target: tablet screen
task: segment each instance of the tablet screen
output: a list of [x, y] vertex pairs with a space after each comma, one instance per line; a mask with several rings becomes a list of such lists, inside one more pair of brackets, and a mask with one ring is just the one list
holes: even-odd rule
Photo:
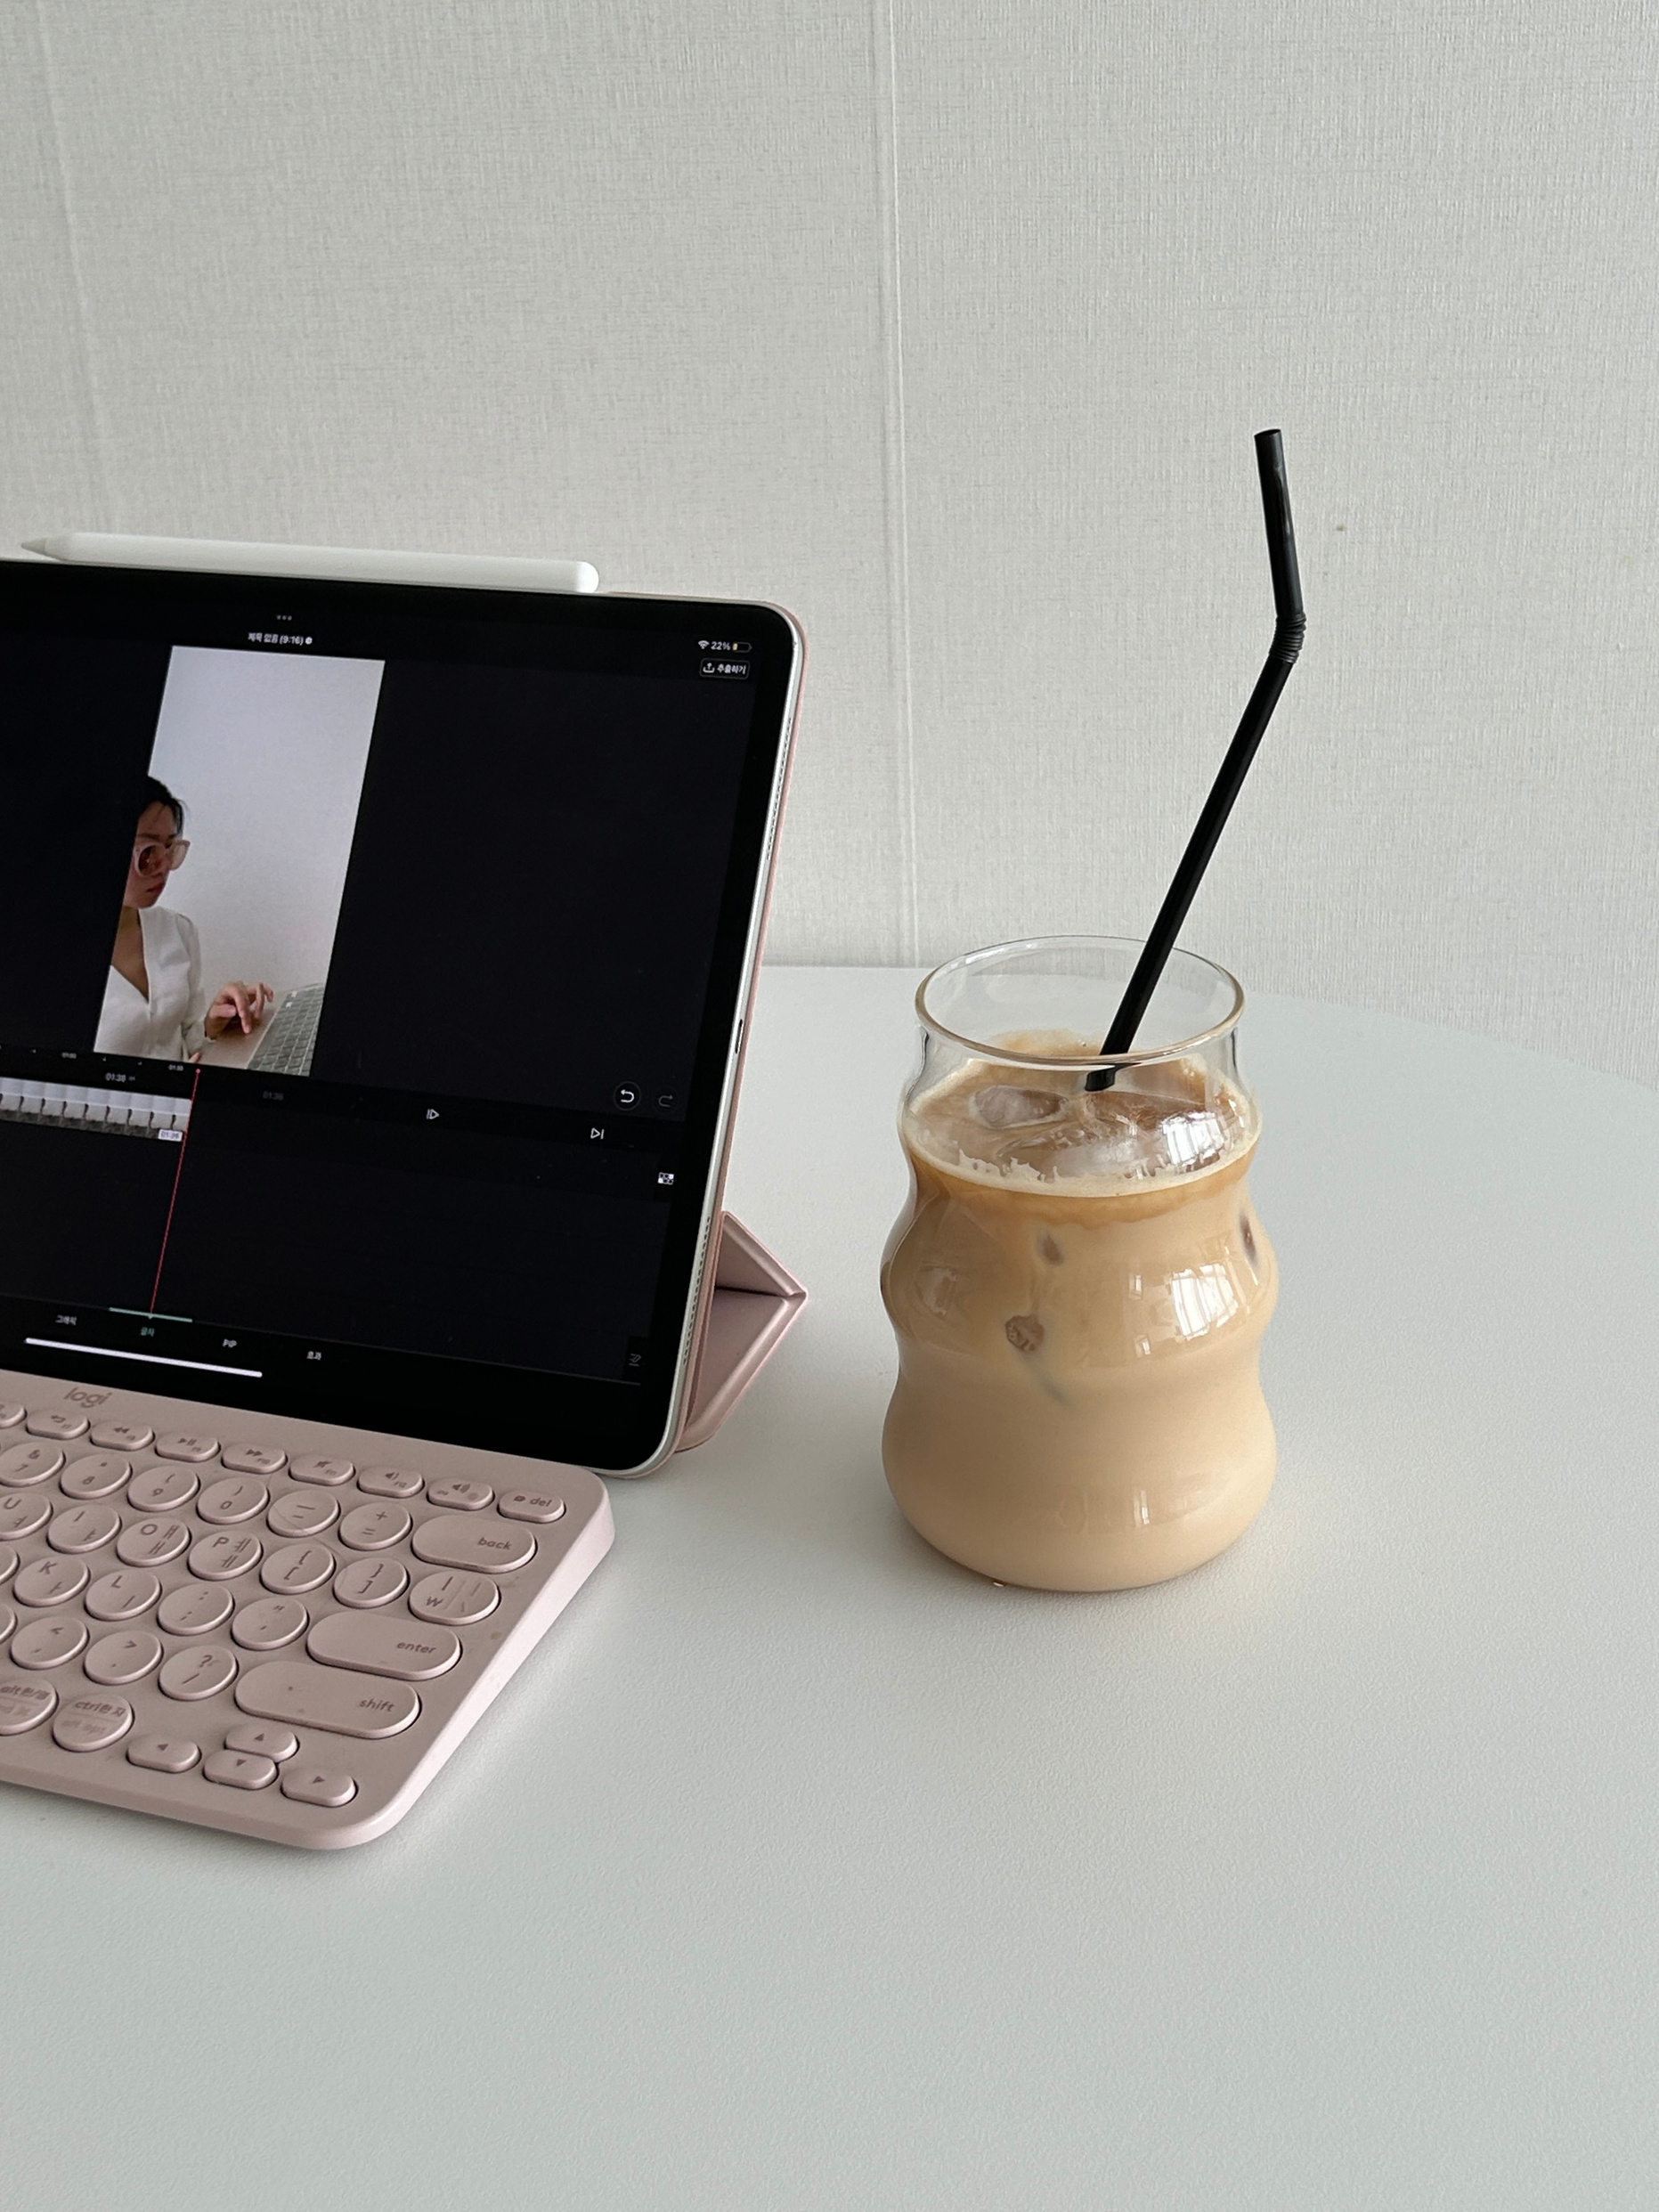
[[195, 1396], [620, 1468], [647, 1460], [663, 1437], [775, 818], [798, 655], [793, 627], [769, 608], [7, 565], [0, 573], [0, 799], [11, 842], [10, 924], [0, 970], [0, 1345], [6, 1364]]

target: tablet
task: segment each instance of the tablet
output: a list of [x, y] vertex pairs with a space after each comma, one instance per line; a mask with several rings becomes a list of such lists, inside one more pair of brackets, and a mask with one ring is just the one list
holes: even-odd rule
[[0, 1367], [633, 1474], [658, 1465], [679, 1437], [759, 955], [803, 648], [793, 620], [769, 606], [9, 563], [0, 565], [0, 798], [11, 842], [9, 913], [0, 982]]

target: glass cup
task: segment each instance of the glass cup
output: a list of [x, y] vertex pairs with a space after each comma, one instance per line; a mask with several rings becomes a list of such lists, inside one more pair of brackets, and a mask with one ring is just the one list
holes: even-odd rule
[[882, 1256], [882, 1294], [899, 1341], [899, 1370], [882, 1437], [892, 1494], [915, 1529], [945, 1555], [995, 1580], [1053, 1590], [1102, 1590], [1159, 1582], [1203, 1563], [1233, 1542], [1260, 1511], [1273, 1478], [1276, 1443], [1258, 1377], [1259, 1346], [1277, 1296], [1276, 1261], [1250, 1204], [1247, 1179], [1260, 1126], [1256, 1102], [1239, 1074], [1234, 1041], [1244, 996], [1232, 975], [1190, 953], [1172, 955], [1131, 1052], [1105, 1060], [1097, 1050], [1142, 948], [1135, 940], [1073, 937], [1029, 939], [970, 953], [935, 970], [916, 994], [923, 1053], [899, 1110], [912, 1188]]

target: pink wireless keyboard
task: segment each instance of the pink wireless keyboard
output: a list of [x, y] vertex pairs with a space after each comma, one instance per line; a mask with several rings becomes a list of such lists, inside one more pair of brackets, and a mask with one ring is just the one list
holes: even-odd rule
[[604, 1484], [573, 1467], [0, 1371], [0, 1779], [283, 1842], [326, 1850], [370, 1841], [400, 1819], [609, 1549], [614, 1529]]

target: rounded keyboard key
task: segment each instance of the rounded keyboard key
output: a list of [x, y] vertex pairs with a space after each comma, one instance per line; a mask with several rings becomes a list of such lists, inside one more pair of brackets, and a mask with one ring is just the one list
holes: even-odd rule
[[46, 1408], [28, 1415], [26, 1430], [31, 1435], [61, 1441], [75, 1440], [85, 1434], [89, 1425], [88, 1417], [68, 1408]]
[[151, 1427], [118, 1421], [96, 1423], [90, 1431], [89, 1441], [99, 1448], [120, 1453], [133, 1453], [147, 1449], [152, 1442], [154, 1433]]
[[310, 1622], [306, 1607], [295, 1598], [274, 1597], [248, 1604], [237, 1613], [231, 1631], [234, 1642], [245, 1648], [264, 1653], [280, 1649], [299, 1639]]
[[29, 1442], [17, 1443], [0, 1452], [0, 1484], [13, 1488], [29, 1487], [48, 1480], [65, 1465], [65, 1454], [53, 1443]]
[[90, 1452], [71, 1462], [61, 1474], [59, 1487], [64, 1496], [79, 1500], [106, 1498], [120, 1489], [131, 1475], [131, 1462], [124, 1456], [112, 1452]]
[[403, 1541], [411, 1528], [411, 1515], [398, 1503], [386, 1503], [361, 1506], [346, 1515], [339, 1526], [338, 1536], [342, 1544], [359, 1552], [387, 1549]]
[[0, 1402], [0, 1431], [14, 1427], [25, 1419], [26, 1409], [22, 1404], [13, 1402]]
[[565, 1511], [565, 1500], [551, 1488], [533, 1486], [517, 1489], [502, 1493], [497, 1501], [499, 1512], [506, 1518], [547, 1525], [562, 1517]]
[[175, 1466], [151, 1466], [134, 1474], [127, 1492], [127, 1501], [134, 1509], [147, 1514], [171, 1513], [192, 1500], [200, 1486], [200, 1477], [192, 1468]]
[[380, 1466], [363, 1470], [357, 1477], [357, 1486], [364, 1495], [406, 1500], [419, 1494], [425, 1480], [420, 1474], [411, 1469], [387, 1466]]
[[53, 1724], [53, 1738], [62, 1749], [87, 1753], [107, 1748], [130, 1731], [134, 1717], [131, 1706], [124, 1699], [85, 1695], [65, 1701]]
[[468, 1512], [481, 1511], [491, 1504], [494, 1496], [493, 1489], [487, 1484], [464, 1479], [452, 1479], [428, 1484], [427, 1495], [430, 1503], [440, 1508]]
[[238, 1663], [233, 1653], [224, 1647], [206, 1646], [177, 1652], [166, 1661], [158, 1678], [159, 1686], [165, 1696], [179, 1700], [198, 1701], [217, 1695], [237, 1678]]
[[88, 1694], [70, 1698], [62, 1704], [53, 1724], [53, 1736], [61, 1749], [87, 1753], [107, 1748], [130, 1731], [134, 1717], [131, 1706], [123, 1699]]
[[224, 1447], [220, 1455], [222, 1466], [233, 1472], [268, 1477], [279, 1474], [286, 1462], [286, 1454], [278, 1449], [251, 1444], [237, 1444]]
[[242, 1711], [260, 1717], [378, 1741], [400, 1733], [412, 1724], [421, 1710], [419, 1696], [410, 1685], [344, 1671], [299, 1660], [269, 1662], [242, 1676], [236, 1687], [235, 1702]]
[[99, 1621], [113, 1622], [132, 1620], [148, 1610], [161, 1596], [159, 1578], [144, 1570], [118, 1570], [104, 1575], [92, 1584], [84, 1599], [85, 1611]]
[[224, 1750], [209, 1754], [203, 1762], [203, 1777], [209, 1782], [248, 1790], [257, 1790], [268, 1786], [277, 1779], [277, 1769], [272, 1759]]
[[151, 1448], [159, 1458], [173, 1460], [200, 1463], [217, 1457], [220, 1448], [218, 1440], [204, 1434], [175, 1432], [158, 1435]]
[[126, 1565], [152, 1566], [167, 1563], [180, 1556], [191, 1543], [191, 1531], [188, 1524], [177, 1520], [149, 1518], [126, 1525], [116, 1543], [117, 1555]]
[[199, 1540], [191, 1549], [188, 1562], [191, 1573], [205, 1580], [229, 1581], [248, 1572], [259, 1562], [264, 1549], [259, 1539], [251, 1534], [224, 1532]]
[[313, 1543], [295, 1545], [272, 1555], [263, 1568], [260, 1578], [265, 1588], [279, 1595], [292, 1596], [307, 1593], [319, 1588], [333, 1575], [336, 1563], [333, 1554], [323, 1545]]
[[87, 1653], [83, 1668], [88, 1679], [101, 1684], [118, 1687], [142, 1679], [161, 1664], [164, 1648], [156, 1635], [142, 1629], [101, 1639]]
[[4, 1586], [16, 1571], [20, 1557], [14, 1549], [0, 1544], [0, 1586]]
[[252, 1476], [237, 1476], [207, 1485], [195, 1507], [199, 1518], [209, 1525], [232, 1525], [246, 1521], [264, 1512], [269, 1502], [269, 1493], [264, 1483]]
[[17, 1631], [11, 1644], [11, 1658], [16, 1665], [32, 1670], [43, 1670], [62, 1665], [77, 1656], [88, 1642], [88, 1631], [79, 1618], [30, 1622]]
[[173, 1590], [162, 1602], [158, 1615], [158, 1625], [164, 1632], [175, 1635], [199, 1635], [217, 1630], [231, 1617], [234, 1605], [232, 1593], [222, 1586], [196, 1583]]
[[339, 1517], [339, 1507], [336, 1499], [323, 1491], [291, 1491], [272, 1506], [267, 1516], [267, 1527], [275, 1534], [289, 1538], [321, 1535]]
[[57, 1704], [57, 1691], [46, 1684], [28, 1682], [11, 1678], [0, 1679], [0, 1736], [20, 1735], [39, 1725], [52, 1714]]
[[292, 1478], [304, 1483], [336, 1487], [350, 1480], [354, 1471], [354, 1465], [350, 1460], [314, 1455], [304, 1455], [291, 1459], [288, 1470]]
[[425, 1577], [410, 1594], [409, 1612], [420, 1620], [459, 1626], [474, 1623], [486, 1617], [500, 1601], [497, 1585], [486, 1576], [463, 1573], [448, 1573]]
[[134, 1739], [127, 1750], [126, 1759], [135, 1766], [174, 1775], [187, 1772], [196, 1765], [201, 1757], [199, 1747], [194, 1742], [154, 1735], [146, 1735]]
[[119, 1513], [104, 1502], [74, 1504], [57, 1512], [47, 1532], [47, 1543], [57, 1552], [80, 1555], [103, 1548], [119, 1533], [121, 1524]]
[[480, 1524], [457, 1516], [440, 1516], [424, 1523], [415, 1533], [411, 1546], [417, 1557], [431, 1565], [494, 1573], [511, 1572], [525, 1565], [536, 1555], [536, 1539], [524, 1527], [505, 1525], [494, 1517]]
[[408, 1586], [410, 1576], [401, 1562], [382, 1558], [357, 1558], [347, 1563], [336, 1577], [331, 1592], [337, 1601], [349, 1607], [363, 1609], [381, 1606], [398, 1598]]
[[48, 1499], [33, 1492], [0, 1492], [0, 1537], [19, 1538], [31, 1534], [45, 1525], [51, 1515], [51, 1506]]
[[16, 1614], [9, 1606], [0, 1603], [0, 1646], [4, 1646], [10, 1639], [16, 1626]]
[[88, 1585], [89, 1570], [78, 1558], [43, 1557], [22, 1568], [15, 1580], [14, 1595], [19, 1603], [37, 1608], [62, 1605], [76, 1597]]
[[289, 1769], [281, 1779], [282, 1794], [296, 1801], [329, 1808], [337, 1808], [350, 1802], [356, 1793], [356, 1784], [352, 1777], [343, 1772], [326, 1770], [309, 1764]]
[[419, 1626], [401, 1616], [358, 1612], [332, 1614], [318, 1622], [306, 1640], [307, 1655], [328, 1666], [352, 1668], [403, 1681], [429, 1681], [454, 1667], [461, 1654], [460, 1641], [447, 1626]]
[[299, 1748], [298, 1739], [289, 1729], [278, 1724], [244, 1720], [235, 1724], [226, 1730], [225, 1746], [227, 1750], [266, 1757], [279, 1763], [296, 1755]]

